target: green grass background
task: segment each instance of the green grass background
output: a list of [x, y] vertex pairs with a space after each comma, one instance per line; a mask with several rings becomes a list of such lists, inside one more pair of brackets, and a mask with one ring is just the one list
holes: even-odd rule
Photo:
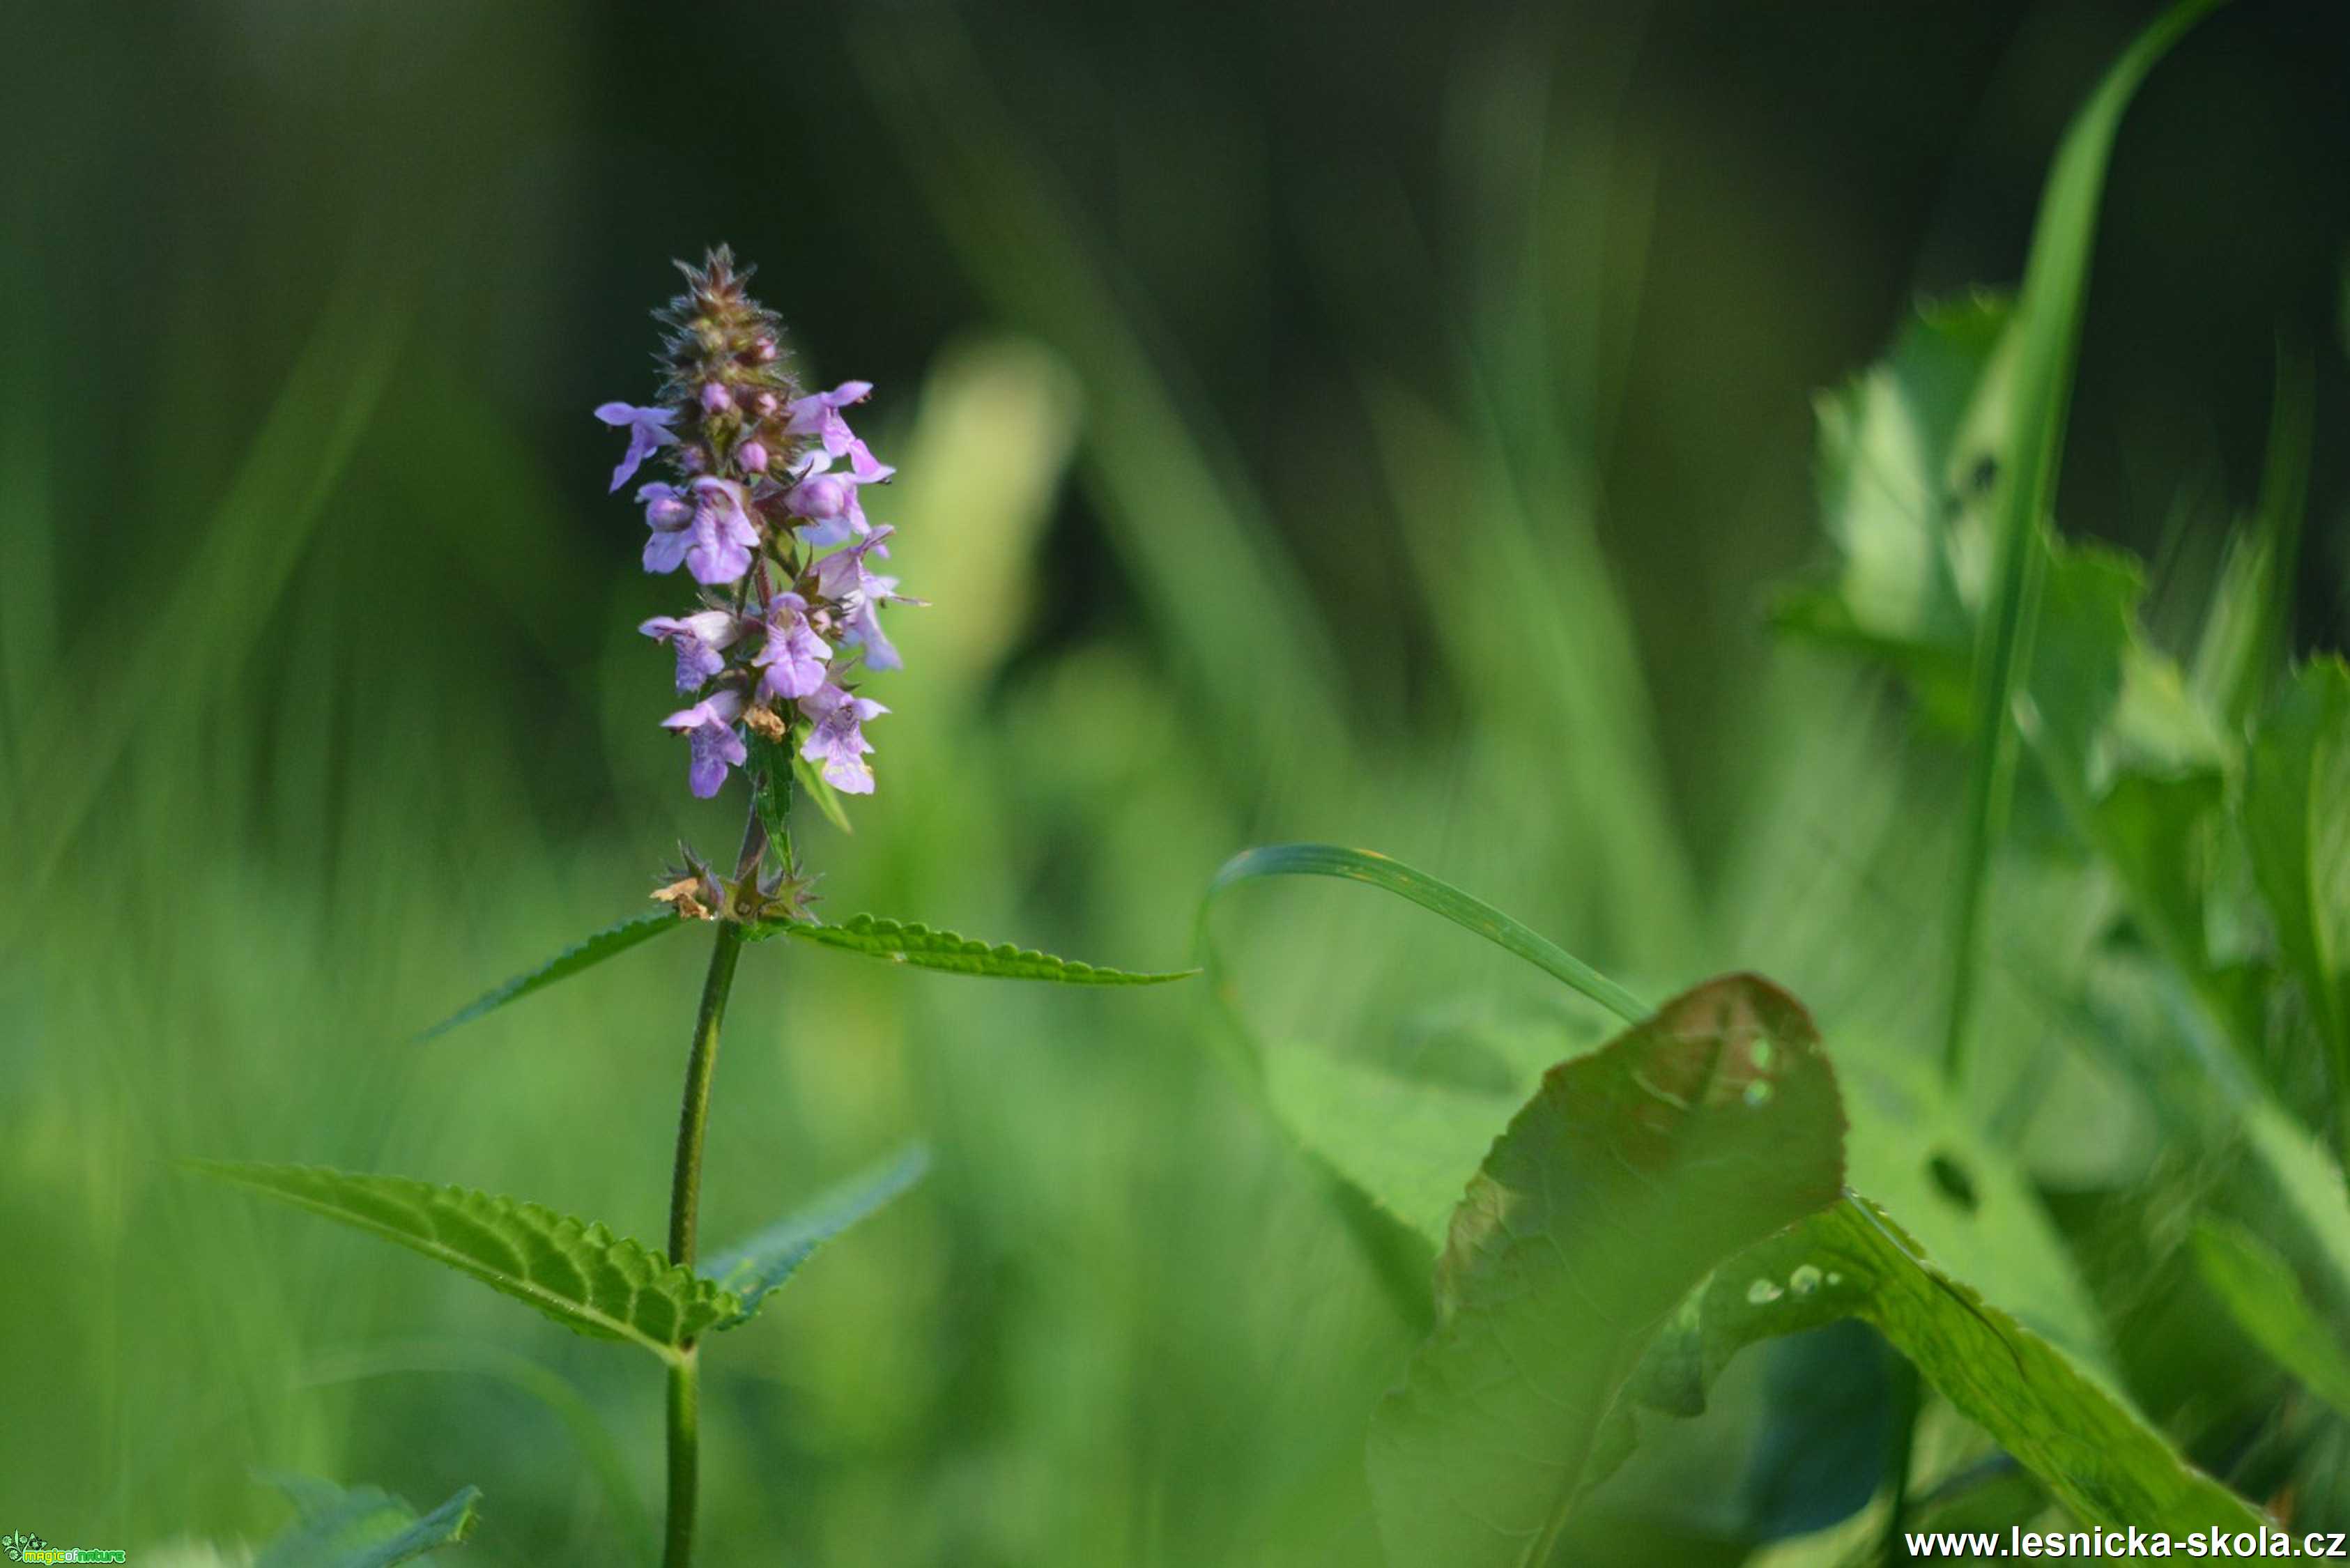
[[[634, 908], [680, 837], [723, 851], [742, 803], [693, 804], [666, 735], [666, 660], [630, 630], [677, 596], [642, 575], [594, 402], [650, 395], [649, 322], [674, 256], [731, 240], [822, 381], [869, 375], [899, 571], [936, 608], [902, 614], [874, 800], [805, 839], [828, 901], [1137, 968], [1183, 961], [1199, 891], [1231, 850], [1282, 836], [1376, 845], [1479, 892], [1649, 995], [1731, 967], [1764, 968], [1872, 1050], [1929, 1055], [1956, 773], [1872, 680], [1772, 642], [1766, 589], [1815, 555], [1808, 394], [1875, 357], [1917, 291], [2012, 281], [2056, 131], [2141, 16], [2126, 4], [2004, 5], [1928, 16], [1855, 5], [1268, 8], [1241, 17], [1087, 5], [359, 6], [183, 2], [47, 8], [12, 47], [0, 337], [0, 1526], [161, 1561], [166, 1542], [259, 1539], [284, 1512], [256, 1470], [376, 1480], [427, 1506], [469, 1480], [488, 1493], [473, 1563], [636, 1561], [658, 1493], [659, 1373], [390, 1249], [176, 1174], [179, 1155], [306, 1160], [468, 1182], [658, 1236], [699, 940], [664, 942], [441, 1041], [409, 1036], [488, 984]], [[748, 955], [719, 1074], [703, 1228], [722, 1242], [915, 1135], [939, 1155], [926, 1187], [829, 1252], [707, 1362], [704, 1529], [711, 1563], [1163, 1565], [1370, 1562], [1361, 1421], [1408, 1346], [1326, 1187], [1224, 1077], [1204, 986], [1097, 995], [964, 981], [771, 946]], [[2341, 15], [2246, 0], [2158, 73], [2122, 134], [2106, 206], [2062, 497], [2066, 524], [2152, 556], [2185, 636], [2227, 521], [2255, 488], [2274, 342], [2318, 345], [2320, 431], [2342, 388]], [[1538, 981], [1362, 894], [1318, 888], [1256, 893], [1229, 915], [1237, 994], [1271, 1030], [1396, 1052], [1462, 1028], [1589, 1029]], [[2049, 1069], [2025, 950], [2064, 910], [1995, 909], [1985, 1033], [2014, 1041], [1979, 1091], [2051, 1184], [2091, 1191], [2147, 1158], [2145, 1121], [2086, 1075], [2035, 1124], [2012, 1096]], [[2341, 445], [2322, 435], [2298, 603], [2303, 644], [2341, 645], [2345, 612]], [[1627, 1532], [1654, 1556], [1702, 1560], [1701, 1528], [1647, 1521]]]

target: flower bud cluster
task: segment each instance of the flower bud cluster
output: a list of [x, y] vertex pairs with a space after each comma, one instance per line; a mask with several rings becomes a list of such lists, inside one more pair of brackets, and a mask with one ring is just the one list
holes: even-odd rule
[[688, 741], [692, 793], [712, 797], [747, 759], [746, 731], [787, 747], [843, 794], [869, 794], [875, 787], [863, 726], [888, 710], [858, 693], [861, 675], [901, 667], [879, 618], [885, 605], [922, 603], [897, 592], [897, 578], [879, 573], [892, 529], [867, 519], [861, 492], [893, 476], [851, 430], [843, 412], [869, 397], [870, 384], [852, 380], [827, 391], [806, 392], [795, 377], [777, 319], [743, 291], [749, 274], [721, 246], [698, 269], [681, 265], [689, 286], [659, 315], [671, 330], [660, 357], [664, 377], [657, 404], [604, 403], [594, 414], [629, 437], [610, 489], [623, 488], [649, 460], [660, 459], [673, 475], [637, 488], [649, 532], [642, 560], [648, 573], [686, 572], [700, 586], [699, 603], [682, 615], [654, 617], [639, 628], [672, 650], [678, 691], [695, 700], [661, 722]]

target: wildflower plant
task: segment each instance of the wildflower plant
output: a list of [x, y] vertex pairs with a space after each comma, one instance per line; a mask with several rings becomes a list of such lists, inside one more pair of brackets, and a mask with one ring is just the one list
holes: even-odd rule
[[813, 391], [802, 384], [779, 319], [745, 292], [749, 273], [722, 246], [684, 272], [687, 287], [657, 316], [666, 327], [654, 402], [599, 404], [593, 417], [627, 437], [608, 490], [633, 488], [645, 524], [643, 570], [690, 584], [692, 599], [644, 620], [638, 630], [671, 655], [679, 706], [658, 722], [685, 743], [691, 793], [714, 798], [739, 774], [748, 795], [740, 848], [723, 864], [692, 851], [656, 880], [654, 909], [619, 922], [494, 990], [428, 1032], [429, 1039], [671, 931], [709, 926], [713, 945], [690, 1038], [664, 1246], [658, 1249], [541, 1206], [460, 1187], [308, 1167], [203, 1161], [206, 1172], [400, 1243], [530, 1304], [582, 1334], [634, 1345], [663, 1363], [667, 1376], [667, 1517], [660, 1562], [680, 1568], [692, 1560], [700, 1448], [700, 1350], [708, 1334], [743, 1324], [819, 1246], [911, 1186], [928, 1168], [925, 1149], [914, 1144], [722, 1253], [702, 1257], [697, 1234], [703, 1146], [722, 1023], [743, 949], [780, 935], [901, 965], [965, 975], [1096, 985], [1152, 984], [1194, 972], [1132, 973], [870, 915], [822, 923], [791, 834], [792, 803], [804, 791], [838, 817], [843, 797], [873, 794], [877, 782], [866, 727], [889, 711], [864, 691], [868, 679], [903, 664], [882, 623], [885, 607], [919, 605], [884, 571], [894, 530], [868, 515], [868, 490], [894, 477], [848, 422], [874, 389], [860, 380]]

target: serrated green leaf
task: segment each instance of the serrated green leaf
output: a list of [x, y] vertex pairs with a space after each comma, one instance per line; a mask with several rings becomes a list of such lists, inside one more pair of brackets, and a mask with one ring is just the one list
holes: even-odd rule
[[753, 928], [748, 934], [755, 940], [779, 934], [893, 962], [966, 975], [1092, 985], [1158, 984], [1189, 978], [1200, 971], [1137, 972], [1112, 969], [1003, 944], [993, 945], [950, 931], [861, 914], [838, 924], [776, 922]]
[[2241, 824], [2258, 888], [2270, 914], [2284, 964], [2299, 983], [2309, 1013], [2330, 1051], [2340, 1103], [2350, 1110], [2350, 998], [2345, 995], [2345, 963], [2350, 957], [2350, 668], [2336, 659], [2320, 659], [2303, 667], [2260, 725], [2249, 754], [2241, 806]]
[[1321, 876], [1363, 883], [1399, 895], [1480, 936], [1542, 969], [1628, 1023], [1639, 1023], [1648, 1011], [1630, 992], [1512, 917], [1450, 884], [1378, 852], [1322, 844], [1294, 844], [1251, 848], [1229, 859], [1213, 877], [1201, 907], [1203, 952], [1207, 915], [1219, 895], [1246, 881], [1293, 876]]
[[718, 1323], [740, 1316], [743, 1303], [731, 1292], [668, 1262], [663, 1254], [594, 1223], [555, 1213], [541, 1206], [452, 1186], [439, 1187], [409, 1179], [343, 1172], [323, 1168], [193, 1160], [191, 1168], [393, 1241], [528, 1303], [578, 1332], [637, 1345], [666, 1359]]
[[2207, 1219], [2198, 1221], [2190, 1244], [2198, 1272], [2240, 1328], [2282, 1368], [2345, 1418], [2350, 1418], [2350, 1350], [2320, 1316], [2285, 1258], [2248, 1230], [2232, 1222]]
[[481, 1017], [506, 1004], [577, 973], [687, 922], [667, 910], [656, 910], [629, 918], [592, 935], [539, 966], [513, 978], [416, 1037], [421, 1044]]
[[1414, 1357], [1405, 1386], [1382, 1402], [1370, 1429], [1369, 1467], [1381, 1534], [1396, 1568], [1522, 1566], [1542, 1562], [1592, 1468], [1616, 1458], [1625, 1438], [1610, 1414], [1665, 1316], [1724, 1258], [1837, 1199], [1843, 1179], [1842, 1118], [1834, 1078], [1809, 1018], [1792, 998], [1755, 976], [1713, 980], [1673, 1001], [1598, 1052], [1555, 1067], [1492, 1151], [1453, 1217], [1438, 1275], [1438, 1328]]
[[919, 1142], [870, 1169], [837, 1186], [759, 1234], [702, 1262], [702, 1275], [740, 1299], [739, 1314], [713, 1325], [721, 1330], [749, 1322], [767, 1296], [783, 1284], [821, 1246], [914, 1186], [929, 1169], [930, 1154]]
[[420, 1517], [409, 1503], [373, 1486], [346, 1488], [308, 1477], [281, 1476], [273, 1479], [296, 1508], [296, 1520], [260, 1552], [255, 1568], [388, 1568], [463, 1541], [476, 1522], [480, 1489], [467, 1486], [428, 1514]]

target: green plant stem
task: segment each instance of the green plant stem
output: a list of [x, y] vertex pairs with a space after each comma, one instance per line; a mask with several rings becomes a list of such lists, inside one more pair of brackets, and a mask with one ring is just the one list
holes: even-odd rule
[[667, 1397], [668, 1496], [663, 1568], [687, 1568], [691, 1562], [694, 1533], [698, 1478], [699, 1426], [698, 1348], [688, 1345], [669, 1366]]
[[[743, 943], [743, 927], [733, 919], [721, 919], [697, 1015], [681, 1105], [671, 1196], [668, 1250], [671, 1262], [691, 1270], [694, 1262], [701, 1171], [711, 1089], [722, 1023]], [[668, 1501], [663, 1568], [689, 1568], [695, 1521], [699, 1438], [698, 1350], [688, 1342], [670, 1367], [667, 1407]], [[754, 815], [745, 838], [759, 830]]]

